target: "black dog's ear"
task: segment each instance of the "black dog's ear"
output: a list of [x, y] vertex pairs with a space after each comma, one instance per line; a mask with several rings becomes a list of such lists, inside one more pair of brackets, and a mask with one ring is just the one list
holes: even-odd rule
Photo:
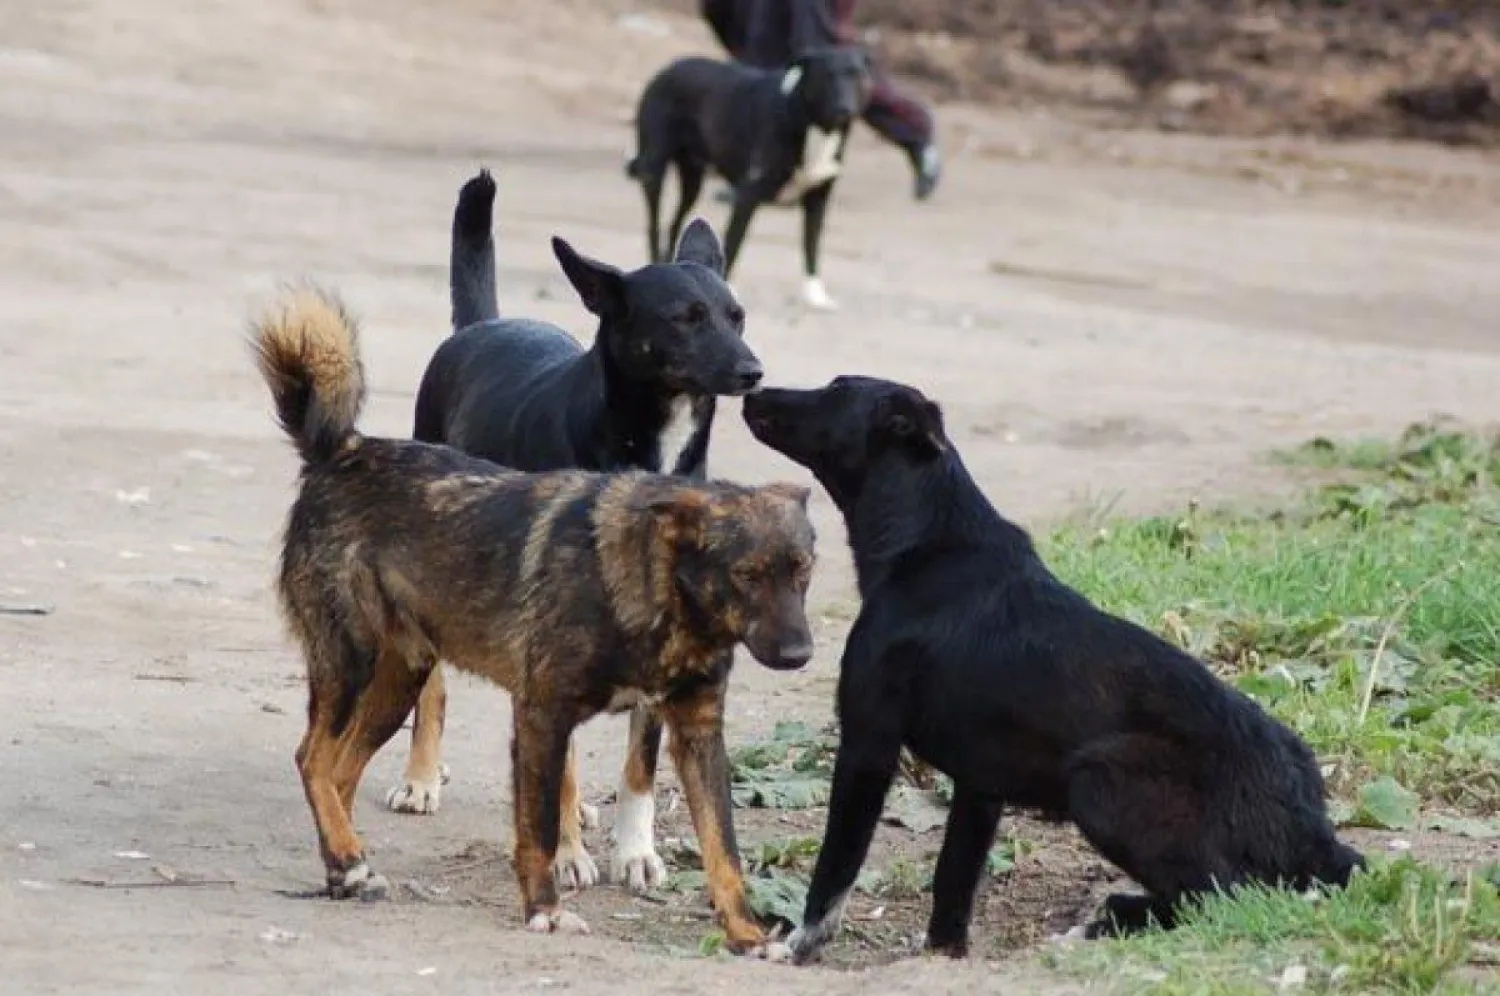
[[579, 295], [585, 307], [596, 316], [618, 313], [623, 310], [624, 290], [624, 276], [618, 268], [592, 259], [577, 252], [562, 238], [554, 236], [552, 240], [553, 251], [566, 276]]
[[709, 269], [722, 278], [725, 270], [725, 258], [721, 243], [707, 221], [700, 217], [695, 217], [687, 226], [680, 238], [675, 257], [676, 262], [690, 262], [699, 264]]
[[926, 398], [910, 398], [902, 397], [889, 399], [881, 405], [877, 415], [877, 428], [886, 438], [920, 458], [932, 459], [946, 452], [948, 445], [945, 437], [941, 408]]

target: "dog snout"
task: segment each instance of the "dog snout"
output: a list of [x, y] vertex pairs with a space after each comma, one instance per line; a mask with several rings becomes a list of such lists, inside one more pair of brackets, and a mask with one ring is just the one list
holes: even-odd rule
[[752, 359], [745, 359], [737, 363], [733, 371], [733, 376], [738, 390], [744, 393], [749, 393], [758, 387], [764, 377], [764, 370], [759, 361]]
[[792, 670], [804, 667], [814, 656], [814, 646], [811, 634], [805, 625], [787, 627], [786, 631], [778, 631], [779, 627], [761, 622], [750, 625], [743, 642], [754, 658], [762, 665], [773, 670]]

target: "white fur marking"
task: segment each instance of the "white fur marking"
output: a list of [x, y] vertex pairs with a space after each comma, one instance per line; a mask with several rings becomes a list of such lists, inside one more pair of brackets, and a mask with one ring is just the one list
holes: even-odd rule
[[623, 780], [618, 791], [618, 801], [614, 830], [616, 844], [611, 863], [611, 873], [616, 882], [625, 884], [633, 892], [645, 892], [664, 882], [666, 875], [665, 865], [654, 849], [654, 796], [651, 792], [635, 794]]
[[659, 437], [660, 469], [662, 474], [672, 474], [677, 471], [678, 463], [688, 447], [698, 426], [695, 417], [693, 398], [683, 395], [670, 401], [667, 419]]
[[591, 933], [585, 921], [576, 914], [564, 909], [551, 914], [539, 912], [528, 921], [526, 929], [531, 932], [536, 933], [586, 934]]
[[837, 309], [837, 303], [829, 294], [821, 278], [814, 276], [805, 278], [803, 286], [803, 300], [810, 308], [823, 311], [832, 311]]
[[787, 70], [782, 79], [780, 87], [781, 93], [785, 96], [790, 96], [796, 89], [799, 84], [803, 74], [802, 67], [794, 65]]
[[784, 205], [793, 204], [808, 191], [838, 177], [842, 169], [840, 154], [845, 136], [843, 132], [825, 132], [815, 127], [810, 127], [804, 140], [801, 162], [793, 176], [775, 197], [776, 203]]
[[410, 777], [401, 784], [394, 787], [386, 794], [386, 807], [395, 813], [432, 814], [437, 812], [440, 807], [441, 786], [444, 780], [441, 773], [436, 779], [428, 780]]

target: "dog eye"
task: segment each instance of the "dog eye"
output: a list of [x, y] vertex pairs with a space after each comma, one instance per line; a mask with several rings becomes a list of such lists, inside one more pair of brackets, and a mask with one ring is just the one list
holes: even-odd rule
[[738, 324], [744, 321], [745, 313], [743, 309], [737, 306], [731, 305], [725, 314], [731, 323]]
[[699, 301], [694, 301], [688, 307], [685, 313], [684, 317], [687, 322], [693, 324], [701, 324], [708, 316], [708, 310], [706, 305]]

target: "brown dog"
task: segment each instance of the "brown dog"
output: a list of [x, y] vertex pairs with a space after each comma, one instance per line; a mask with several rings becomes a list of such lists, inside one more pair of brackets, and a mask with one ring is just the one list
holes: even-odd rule
[[514, 857], [529, 930], [587, 930], [580, 918], [561, 910], [552, 871], [560, 843], [559, 812], [577, 809], [568, 748], [573, 727], [597, 714], [648, 702], [662, 714], [708, 872], [709, 890], [733, 951], [764, 950], [764, 935], [747, 908], [732, 820], [722, 722], [731, 648], [742, 641], [759, 662], [776, 670], [802, 667], [813, 655], [804, 602], [814, 557], [814, 533], [806, 514], [807, 488], [788, 484], [747, 487], [646, 474], [518, 473], [443, 446], [361, 436], [354, 427], [365, 394], [355, 325], [333, 297], [308, 289], [293, 294], [254, 328], [254, 345], [280, 421], [304, 461], [299, 494], [290, 512], [278, 585], [283, 609], [308, 661], [309, 728], [295, 756], [317, 827], [331, 896], [379, 897], [387, 884], [371, 871], [351, 818], [354, 795], [369, 758], [398, 730], [439, 658], [498, 683], [513, 694]]

